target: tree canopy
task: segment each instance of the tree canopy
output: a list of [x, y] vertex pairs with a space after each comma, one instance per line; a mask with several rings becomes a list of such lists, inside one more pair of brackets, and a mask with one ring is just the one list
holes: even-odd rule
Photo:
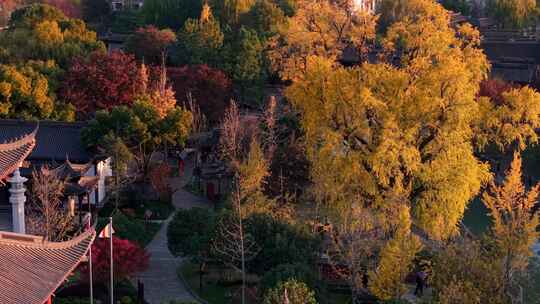
[[136, 30], [136, 32], [131, 35], [126, 42], [125, 49], [128, 52], [134, 54], [138, 60], [142, 60], [146, 63], [158, 65], [162, 63], [162, 57], [166, 55], [168, 48], [176, 42], [176, 35], [172, 30], [168, 29], [160, 30], [154, 26], [150, 25]]
[[129, 150], [133, 156], [138, 166], [138, 172], [146, 178], [149, 172], [150, 160], [153, 153], [165, 145], [172, 145], [183, 146], [191, 130], [192, 116], [190, 112], [181, 107], [176, 107], [172, 109], [164, 116], [160, 116], [158, 110], [149, 102], [143, 99], [135, 102], [131, 107], [121, 106], [114, 107], [109, 111], [103, 110], [96, 112], [95, 117], [83, 131], [81, 136], [83, 141], [87, 147], [104, 151], [112, 151], [109, 147], [103, 146], [108, 143], [104, 139], [112, 136], [119, 139]]
[[204, 0], [145, 0], [142, 10], [142, 15], [146, 24], [152, 24], [160, 28], [170, 28], [176, 30], [182, 27], [185, 21], [190, 18], [197, 18], [203, 5]]
[[13, 63], [24, 62], [28, 60], [55, 60], [62, 68], [66, 68], [72, 58], [79, 56], [85, 56], [95, 51], [104, 51], [104, 44], [97, 40], [96, 33], [87, 29], [85, 23], [81, 20], [68, 18], [57, 8], [44, 4], [33, 4], [14, 11], [10, 20], [8, 30], [0, 32], [0, 62], [9, 62]]
[[300, 73], [305, 72], [307, 63], [309, 57], [316, 56], [327, 58], [330, 62], [336, 62], [347, 47], [354, 47], [360, 55], [365, 54], [368, 42], [375, 38], [375, 28], [377, 17], [366, 12], [353, 9], [357, 6], [352, 5], [351, 1], [307, 0], [300, 0], [298, 4], [297, 14], [290, 18], [286, 25], [280, 27], [279, 34], [270, 44], [269, 56], [271, 60], [273, 70], [279, 72], [282, 78], [288, 80], [296, 79]]
[[[306, 57], [304, 74], [295, 65], [284, 70], [296, 74], [297, 79], [285, 94], [301, 112], [312, 169], [314, 192], [320, 200], [334, 206], [346, 206], [356, 201], [384, 213], [400, 202], [410, 205], [415, 223], [435, 239], [445, 239], [456, 233], [467, 204], [490, 178], [489, 166], [475, 157], [474, 132], [481, 123], [473, 113], [479, 113], [482, 108], [476, 97], [480, 83], [487, 75], [489, 65], [485, 56], [479, 48], [479, 34], [467, 24], [456, 29], [450, 26], [448, 12], [439, 5], [427, 0], [409, 0], [403, 9], [404, 15], [389, 27], [382, 41], [385, 52], [391, 55], [377, 63], [366, 63], [354, 68], [337, 67], [332, 56], [313, 54]], [[536, 92], [525, 91], [508, 97], [513, 104], [522, 104], [521, 98], [537, 105]], [[527, 134], [515, 122], [507, 133]], [[532, 109], [530, 117], [537, 122], [536, 110]], [[499, 108], [503, 117], [509, 108]], [[515, 140], [520, 136], [508, 135]]]
[[537, 4], [536, 0], [487, 0], [487, 12], [493, 17], [504, 27], [515, 27], [519, 28], [531, 24], [531, 22], [538, 14]]
[[61, 91], [61, 95], [66, 101], [71, 103], [76, 106], [77, 112], [86, 115], [90, 115], [99, 110], [104, 109], [109, 110], [115, 106], [126, 105], [131, 105], [139, 94], [142, 94], [142, 80], [139, 73], [139, 68], [133, 55], [126, 54], [120, 51], [116, 51], [109, 54], [98, 52], [91, 54], [88, 58], [80, 57], [75, 59], [66, 74]]
[[30, 61], [23, 65], [0, 65], [0, 116], [5, 118], [36, 119], [74, 120], [74, 110], [72, 106], [56, 101], [55, 90], [57, 84], [53, 81], [57, 77], [56, 73], [61, 73], [53, 61], [44, 62], [38, 61]]
[[214, 17], [209, 6], [205, 5], [198, 19], [188, 19], [178, 34], [179, 46], [178, 62], [184, 64], [208, 64], [216, 68], [220, 60], [220, 53], [223, 46], [224, 36], [219, 23]]

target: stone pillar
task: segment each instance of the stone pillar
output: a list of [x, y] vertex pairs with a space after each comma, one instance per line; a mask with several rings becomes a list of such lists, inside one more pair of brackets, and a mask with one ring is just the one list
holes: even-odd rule
[[10, 196], [9, 200], [12, 205], [12, 214], [13, 232], [25, 234], [25, 209], [24, 207], [26, 200], [24, 183], [28, 180], [21, 176], [20, 172], [18, 167], [13, 174], [7, 181], [12, 184], [10, 190], [9, 188]]

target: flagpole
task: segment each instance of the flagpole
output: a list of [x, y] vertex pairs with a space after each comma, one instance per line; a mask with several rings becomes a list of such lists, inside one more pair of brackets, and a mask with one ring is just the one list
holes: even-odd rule
[[109, 217], [109, 223], [110, 227], [109, 231], [110, 245], [110, 304], [114, 304], [114, 286], [113, 267], [113, 240], [112, 221], [112, 217]]
[[[94, 244], [90, 244], [89, 249], [89, 274], [90, 300], [90, 304], [93, 304], [93, 278], [92, 259], [92, 245]], [[91, 205], [89, 201], [89, 220], [87, 224], [89, 226], [87, 227], [89, 230], [92, 224], [92, 214]]]
[[89, 250], [89, 271], [90, 289], [90, 304], [93, 304], [93, 279], [92, 260], [92, 248], [91, 250], [92, 245], [90, 245]]

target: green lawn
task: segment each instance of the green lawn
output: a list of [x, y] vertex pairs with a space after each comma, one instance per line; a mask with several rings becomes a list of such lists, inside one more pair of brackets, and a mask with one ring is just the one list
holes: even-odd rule
[[[120, 211], [117, 211], [113, 217], [113, 225], [117, 237], [136, 242], [142, 247], [145, 247], [154, 237], [161, 227], [161, 223], [154, 223], [150, 222], [146, 223], [142, 220], [135, 218], [128, 217]], [[97, 228], [98, 233], [108, 222], [108, 218], [99, 218]]]
[[141, 203], [135, 211], [136, 217], [140, 219], [144, 219], [145, 214], [146, 210], [150, 210], [152, 214], [151, 219], [154, 220], [164, 220], [168, 218], [174, 211], [174, 206], [170, 202], [154, 201], [145, 201]]
[[[202, 290], [199, 289], [199, 282], [200, 284], [198, 269], [198, 265], [189, 262], [185, 262], [180, 266], [178, 271], [181, 273], [186, 282], [194, 292], [196, 292], [200, 297], [206, 301], [211, 304], [228, 304], [232, 301], [226, 297], [230, 293], [232, 288], [228, 288], [214, 284], [204, 284]], [[203, 280], [204, 283], [204, 277]]]

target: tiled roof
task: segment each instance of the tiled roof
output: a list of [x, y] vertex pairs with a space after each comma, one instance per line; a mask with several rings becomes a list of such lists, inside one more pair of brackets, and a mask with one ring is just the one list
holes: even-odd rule
[[[38, 130], [34, 123], [34, 131], [26, 134], [18, 139], [17, 140], [13, 140], [16, 136], [9, 138], [4, 138], [4, 140], [0, 142], [5, 142], [0, 145], [0, 181], [4, 180], [7, 176], [13, 172], [19, 165], [32, 151], [35, 145], [35, 135]], [[20, 136], [24, 134], [20, 134]]]
[[97, 188], [99, 180], [99, 176], [83, 176], [76, 182], [70, 182], [66, 183], [65, 192], [65, 194], [70, 195], [80, 195], [86, 193], [90, 193]]
[[87, 171], [91, 168], [92, 164], [92, 163], [81, 164], [77, 164], [71, 163], [68, 158], [64, 163], [57, 167], [53, 169], [54, 173], [56, 173], [59, 177], [63, 179], [67, 179], [78, 178], [84, 176]]
[[43, 304], [47, 299], [64, 281], [84, 258], [95, 237], [95, 229], [90, 229], [72, 240], [60, 243], [44, 242], [42, 238], [28, 235], [5, 232], [0, 232], [0, 285], [2, 289], [0, 293], [0, 304]]
[[[86, 150], [81, 140], [81, 131], [88, 124], [81, 122], [73, 123], [45, 121], [39, 121], [39, 129], [36, 135], [36, 146], [32, 153], [28, 156], [28, 160], [33, 161], [52, 162], [50, 161], [65, 162], [66, 158], [77, 163], [89, 163], [93, 158], [93, 154]], [[36, 122], [17, 120], [12, 120], [0, 119], [0, 142], [1, 142], [30, 133], [35, 128]]]

